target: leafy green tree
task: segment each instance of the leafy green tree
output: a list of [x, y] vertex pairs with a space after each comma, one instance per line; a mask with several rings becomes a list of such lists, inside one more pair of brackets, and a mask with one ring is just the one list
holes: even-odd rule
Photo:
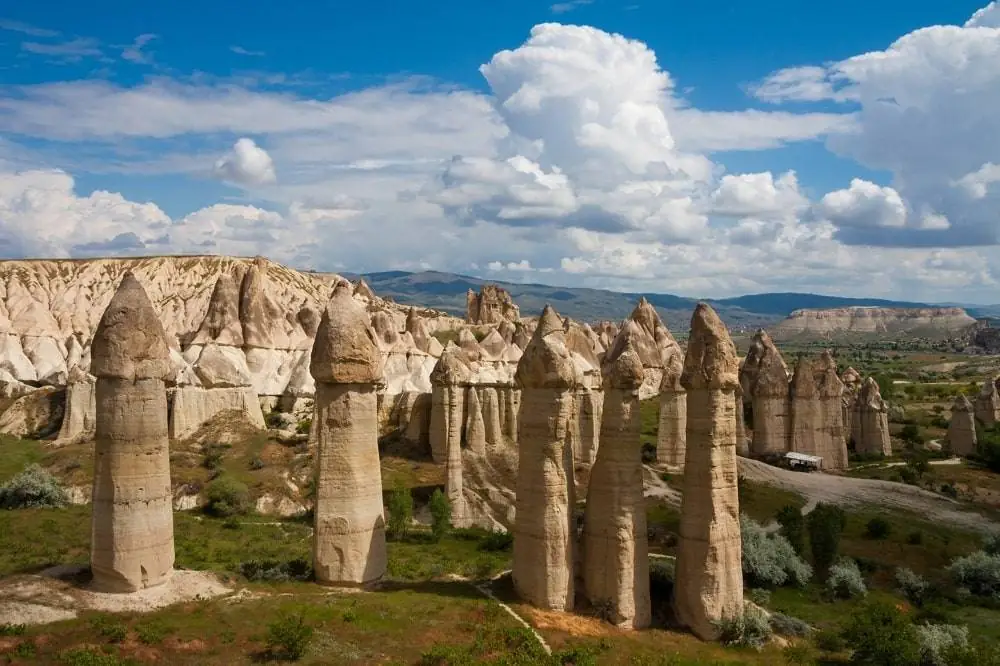
[[799, 556], [803, 556], [805, 549], [806, 536], [805, 521], [800, 509], [793, 505], [787, 505], [778, 512], [776, 519], [780, 526], [780, 532], [789, 542]]
[[833, 505], [819, 503], [807, 517], [808, 536], [814, 565], [817, 571], [825, 573], [838, 557], [841, 534], [846, 524], [846, 516], [840, 508]]
[[921, 663], [920, 644], [916, 629], [906, 616], [890, 602], [882, 601], [873, 601], [865, 604], [858, 610], [851, 613], [843, 633], [844, 638], [852, 650], [851, 663], [869, 666], [917, 666]]
[[388, 536], [395, 540], [403, 539], [407, 535], [413, 514], [413, 500], [410, 489], [399, 484], [390, 493], [388, 504], [389, 517], [387, 525]]
[[452, 508], [448, 498], [439, 488], [435, 490], [430, 499], [429, 506], [432, 521], [431, 526], [432, 534], [435, 541], [438, 541], [449, 533], [452, 527], [451, 521], [452, 513]]

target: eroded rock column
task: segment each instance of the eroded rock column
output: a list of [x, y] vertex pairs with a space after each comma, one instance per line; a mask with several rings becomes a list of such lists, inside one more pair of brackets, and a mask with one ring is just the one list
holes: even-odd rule
[[644, 500], [640, 436], [641, 420], [638, 395], [644, 379], [643, 365], [631, 343], [627, 327], [620, 336], [627, 339], [617, 341], [604, 366], [605, 398], [600, 430], [601, 445], [591, 472], [583, 530], [583, 571], [586, 596], [594, 606], [610, 604], [610, 622], [622, 628], [638, 629], [648, 626], [651, 621], [646, 515]]
[[467, 416], [465, 426], [465, 440], [467, 448], [472, 452], [479, 455], [485, 455], [487, 442], [487, 432], [478, 392], [475, 386], [469, 386], [467, 390], [466, 407]]
[[660, 409], [657, 439], [657, 461], [670, 467], [682, 469], [685, 461], [686, 441], [687, 397], [680, 380], [683, 369], [683, 356], [679, 347], [675, 346], [664, 360], [664, 372], [659, 389], [660, 393]]
[[519, 419], [519, 464], [516, 492], [516, 519], [514, 528], [513, 583], [520, 597], [537, 607], [554, 610], [571, 610], [574, 602], [574, 471], [572, 450], [566, 441], [574, 414], [574, 388], [583, 380], [566, 347], [562, 322], [552, 307], [546, 306], [516, 370], [516, 381], [521, 390], [522, 408]]
[[447, 463], [448, 453], [452, 447], [459, 448], [461, 444], [464, 426], [463, 417], [465, 387], [461, 385], [468, 379], [468, 369], [455, 352], [445, 349], [431, 373], [432, 397], [429, 437], [433, 462], [440, 463]]
[[714, 639], [717, 634], [716, 621], [741, 614], [743, 605], [742, 554], [737, 483], [735, 391], [738, 383], [738, 363], [735, 348], [723, 323], [708, 305], [700, 302], [694, 312], [681, 382], [688, 393], [687, 446], [674, 602], [677, 619], [702, 639]]
[[954, 402], [951, 419], [948, 431], [948, 441], [952, 454], [965, 457], [976, 453], [977, 447], [977, 437], [973, 406], [966, 396], [960, 395]]
[[174, 561], [173, 517], [168, 440], [167, 398], [164, 380], [170, 373], [169, 353], [162, 326], [146, 294], [130, 271], [125, 276], [101, 319], [92, 342], [92, 371], [96, 379], [95, 469], [93, 487], [91, 562], [94, 589], [109, 592], [131, 592], [164, 584], [171, 577]]
[[863, 384], [856, 405], [855, 422], [852, 426], [855, 432], [855, 443], [856, 449], [859, 453], [878, 454], [885, 456], [891, 455], [891, 443], [888, 422], [888, 407], [881, 396], [878, 384], [872, 377], [868, 377]]
[[337, 286], [323, 313], [311, 355], [310, 371], [316, 382], [315, 416], [314, 423], [318, 441], [318, 466], [315, 513], [314, 564], [317, 581], [328, 584], [359, 585], [375, 581], [384, 575], [387, 566], [381, 477], [378, 451], [377, 388], [382, 381], [382, 359], [365, 309], [355, 301], [346, 282]]
[[817, 430], [819, 441], [817, 448], [818, 453], [823, 459], [823, 468], [828, 469], [846, 469], [849, 465], [843, 414], [843, 396], [845, 388], [837, 373], [836, 362], [829, 351], [824, 351], [815, 368], [815, 372], [819, 405], [819, 422]]
[[591, 464], [595, 462], [600, 442], [600, 431], [602, 418], [604, 395], [601, 390], [583, 389], [577, 393], [578, 405], [578, 449], [575, 453], [577, 462]]

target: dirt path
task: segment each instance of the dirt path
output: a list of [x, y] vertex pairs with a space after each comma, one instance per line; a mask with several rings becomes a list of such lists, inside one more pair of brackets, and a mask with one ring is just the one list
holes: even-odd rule
[[966, 509], [961, 503], [946, 497], [904, 484], [878, 480], [848, 477], [829, 474], [796, 472], [771, 466], [759, 461], [739, 457], [739, 473], [749, 480], [800, 493], [807, 499], [810, 509], [817, 501], [845, 506], [865, 505], [914, 512], [930, 520], [945, 522], [971, 530], [983, 532], [1000, 532], [1000, 524], [980, 514]]

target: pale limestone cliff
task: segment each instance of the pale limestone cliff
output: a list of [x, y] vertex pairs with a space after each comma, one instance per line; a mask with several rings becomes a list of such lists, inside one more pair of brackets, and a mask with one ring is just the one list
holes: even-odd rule
[[853, 307], [835, 309], [797, 310], [773, 328], [772, 333], [777, 337], [812, 335], [822, 337], [840, 333], [933, 335], [938, 334], [951, 334], [963, 332], [973, 327], [976, 321], [961, 308], [898, 308]]

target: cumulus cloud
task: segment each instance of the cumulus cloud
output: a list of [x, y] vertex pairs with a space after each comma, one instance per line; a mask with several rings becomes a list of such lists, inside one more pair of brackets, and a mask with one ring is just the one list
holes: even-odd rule
[[996, 183], [1000, 182], [1000, 165], [987, 162], [974, 172], [966, 174], [952, 183], [955, 186], [962, 188], [971, 199], [982, 199], [986, 197], [992, 185]]
[[808, 205], [808, 200], [799, 190], [797, 177], [794, 171], [788, 171], [777, 179], [769, 172], [746, 174], [728, 174], [722, 177], [718, 187], [711, 195], [711, 211], [716, 214], [737, 217], [787, 217], [795, 214]]
[[898, 192], [891, 187], [883, 187], [869, 181], [857, 178], [852, 180], [849, 188], [827, 193], [816, 207], [816, 213], [839, 227], [863, 226], [874, 227], [905, 227], [907, 218], [907, 208]]
[[231, 151], [217, 161], [214, 167], [214, 172], [217, 177], [230, 182], [243, 185], [261, 185], [275, 182], [276, 176], [273, 162], [271, 156], [251, 139], [246, 137], [238, 139]]

